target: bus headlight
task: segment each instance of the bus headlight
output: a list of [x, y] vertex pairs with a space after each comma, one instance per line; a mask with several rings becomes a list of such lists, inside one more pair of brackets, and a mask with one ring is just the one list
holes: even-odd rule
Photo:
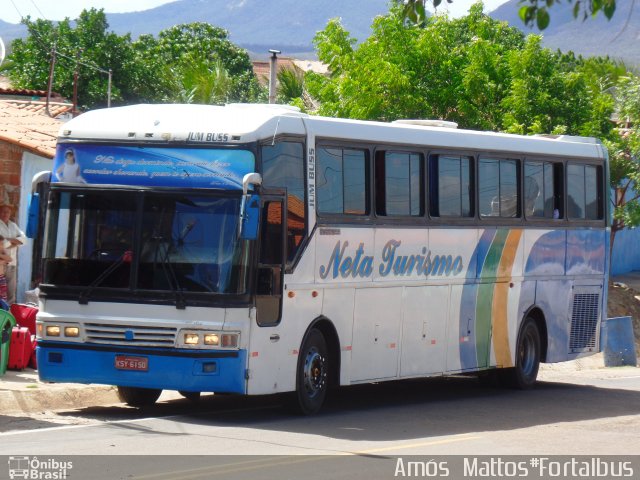
[[214, 331], [185, 329], [179, 332], [177, 347], [198, 348], [214, 348], [235, 349], [239, 348], [240, 342], [240, 332], [229, 333], [220, 331]]
[[60, 336], [61, 330], [59, 326], [55, 325], [48, 325], [45, 330], [47, 336], [58, 337]]
[[79, 328], [75, 326], [68, 326], [64, 328], [64, 336], [67, 337], [78, 337], [80, 332]]

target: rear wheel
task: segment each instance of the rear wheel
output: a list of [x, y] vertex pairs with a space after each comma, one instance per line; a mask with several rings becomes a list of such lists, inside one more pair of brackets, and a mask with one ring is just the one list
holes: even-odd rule
[[328, 386], [328, 380], [329, 362], [326, 341], [324, 337], [320, 331], [312, 328], [309, 332], [303, 344], [298, 361], [296, 384], [296, 405], [299, 412], [306, 415], [317, 413], [320, 409], [325, 399]]
[[506, 383], [513, 388], [522, 389], [528, 389], [533, 387], [536, 382], [541, 356], [541, 342], [539, 329], [534, 319], [530, 317], [526, 317], [522, 325], [518, 336], [515, 360], [515, 367], [503, 371], [503, 376]]
[[135, 387], [130, 387], [118, 386], [117, 388], [119, 400], [133, 407], [137, 407], [138, 408], [148, 406], [154, 404], [161, 394], [162, 390], [158, 389], [151, 389]]

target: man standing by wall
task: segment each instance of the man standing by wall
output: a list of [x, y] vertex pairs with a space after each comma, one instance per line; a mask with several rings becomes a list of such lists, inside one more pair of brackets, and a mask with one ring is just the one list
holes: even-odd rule
[[9, 304], [15, 303], [16, 299], [16, 288], [17, 250], [23, 243], [25, 236], [16, 224], [10, 220], [13, 209], [11, 205], [5, 204], [0, 205], [0, 236], [4, 237], [5, 246], [5, 250], [11, 257], [11, 262], [7, 265], [5, 274], [7, 283], [8, 299]]

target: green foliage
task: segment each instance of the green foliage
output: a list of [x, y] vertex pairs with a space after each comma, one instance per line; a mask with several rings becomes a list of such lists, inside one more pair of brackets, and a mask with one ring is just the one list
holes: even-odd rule
[[106, 107], [108, 75], [104, 71], [113, 70], [112, 100], [113, 104], [168, 101], [188, 101], [200, 103], [218, 103], [228, 101], [250, 101], [256, 99], [260, 93], [247, 52], [230, 42], [226, 30], [203, 23], [180, 25], [161, 31], [157, 39], [150, 35], [143, 35], [133, 43], [128, 35], [120, 36], [108, 31], [108, 24], [103, 10], [90, 9], [83, 11], [75, 22], [66, 19], [56, 24], [48, 21], [24, 19], [30, 35], [25, 39], [13, 41], [11, 56], [5, 70], [14, 85], [19, 88], [46, 90], [48, 83], [51, 55], [54, 44], [57, 51], [53, 90], [68, 98], [73, 96], [73, 77], [77, 64], [79, 73], [78, 94], [80, 108]]
[[[521, 5], [518, 12], [520, 18], [526, 26], [531, 27], [536, 26], [539, 30], [543, 30], [547, 28], [552, 18], [548, 10], [561, 0], [519, 0]], [[580, 18], [584, 21], [588, 18], [596, 16], [601, 10], [607, 19], [611, 19], [616, 10], [616, 0], [565, 0], [570, 4], [574, 1], [573, 14], [574, 18]], [[422, 26], [427, 22], [426, 8], [426, 4], [429, 3], [435, 8], [441, 4], [441, 0], [395, 0], [397, 4], [401, 5], [403, 18], [412, 24]], [[447, 0], [449, 4], [454, 0]]]
[[606, 142], [610, 158], [610, 184], [614, 192], [612, 200], [613, 212], [612, 235], [611, 246], [615, 237], [615, 233], [625, 228], [632, 228], [640, 225], [640, 196], [636, 188], [640, 183], [640, 78], [636, 76], [624, 76], [619, 79], [616, 88], [616, 104], [622, 127], [619, 131]]
[[319, 113], [334, 116], [387, 121], [402, 118], [439, 118], [457, 122], [461, 127], [484, 130], [499, 130], [521, 134], [558, 133], [577, 135], [608, 136], [611, 130], [610, 116], [613, 109], [613, 99], [607, 90], [620, 72], [617, 66], [606, 59], [590, 61], [542, 48], [538, 35], [525, 37], [520, 31], [485, 15], [481, 3], [472, 6], [468, 16], [451, 20], [444, 16], [429, 17], [421, 27], [406, 23], [402, 7], [393, 7], [389, 15], [374, 20], [371, 37], [355, 48], [353, 41], [338, 21], [332, 21], [315, 39], [320, 60], [332, 66], [330, 78], [307, 77], [307, 89], [320, 102]]
[[278, 103], [289, 103], [295, 99], [302, 99], [304, 92], [304, 74], [300, 71], [284, 68], [280, 68], [277, 74], [278, 88]]
[[91, 9], [83, 11], [73, 26], [68, 18], [56, 24], [45, 20], [33, 21], [28, 17], [22, 21], [28, 28], [29, 36], [25, 39], [17, 39], [12, 44], [11, 63], [7, 73], [15, 87], [47, 90], [51, 55], [54, 45], [57, 52], [55, 73], [53, 81], [53, 90], [71, 99], [73, 92], [73, 74], [77, 67], [79, 75], [78, 93], [81, 105], [87, 106], [106, 105], [108, 77], [103, 71], [112, 70], [114, 78], [119, 78], [112, 90], [114, 100], [124, 99], [123, 91], [128, 91], [132, 86], [132, 80], [128, 75], [127, 67], [133, 56], [129, 36], [120, 36], [106, 31], [107, 27], [106, 16], [102, 10]]

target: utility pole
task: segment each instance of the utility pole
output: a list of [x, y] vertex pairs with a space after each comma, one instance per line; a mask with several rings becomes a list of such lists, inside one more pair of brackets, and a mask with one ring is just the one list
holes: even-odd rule
[[50, 99], [52, 92], [53, 79], [54, 75], [54, 70], [56, 59], [56, 45], [54, 42], [51, 52], [50, 70], [49, 75], [46, 103], [45, 110], [48, 116], [53, 117], [50, 112], [49, 105]]
[[78, 115], [78, 88], [79, 72], [80, 56], [82, 50], [78, 50], [76, 54], [76, 66], [74, 72], [73, 96], [73, 109], [72, 113], [74, 117]]
[[268, 50], [272, 55], [270, 58], [270, 67], [269, 90], [269, 103], [272, 104], [276, 103], [276, 92], [277, 70], [277, 55], [281, 53], [281, 51], [273, 49]]

